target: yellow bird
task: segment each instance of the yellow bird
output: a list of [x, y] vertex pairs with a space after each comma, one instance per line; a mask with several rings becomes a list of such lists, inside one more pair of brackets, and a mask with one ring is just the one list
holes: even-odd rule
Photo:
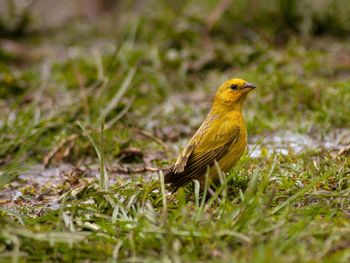
[[211, 181], [217, 177], [217, 169], [214, 162], [217, 162], [222, 171], [226, 172], [230, 170], [240, 158], [245, 150], [247, 143], [247, 133], [242, 113], [242, 108], [248, 93], [256, 87], [242, 79], [230, 79], [222, 84], [218, 89], [211, 109], [204, 121], [177, 159], [177, 160], [170, 170], [165, 176], [165, 183], [170, 185], [171, 190], [174, 192], [180, 187], [184, 186], [195, 179], [199, 181], [202, 188], [205, 182], [205, 174], [209, 168], [209, 177]]

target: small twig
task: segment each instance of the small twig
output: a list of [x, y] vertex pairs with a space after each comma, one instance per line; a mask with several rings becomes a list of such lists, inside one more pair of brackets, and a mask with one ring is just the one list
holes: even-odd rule
[[63, 138], [54, 149], [45, 156], [43, 160], [44, 166], [47, 167], [51, 162], [65, 146], [67, 146], [65, 150], [61, 153], [61, 155], [60, 159], [62, 159], [68, 155], [71, 149], [74, 145], [75, 140], [79, 137], [78, 136], [77, 134], [73, 134], [65, 138]]
[[139, 130], [140, 134], [141, 134], [151, 139], [152, 139], [160, 145], [161, 145], [166, 152], [167, 157], [169, 157], [168, 154], [169, 151], [175, 153], [176, 155], [176, 152], [170, 147], [160, 139], [149, 132], [144, 130]]
[[350, 153], [350, 145], [349, 145], [347, 146], [346, 146], [342, 148], [338, 151], [338, 155], [342, 155], [348, 153]]
[[107, 170], [111, 173], [121, 173], [126, 174], [139, 173], [152, 172], [156, 172], [163, 171], [164, 172], [168, 170], [169, 169], [161, 169], [153, 167], [148, 166], [138, 167], [133, 168], [129, 167], [115, 166]]

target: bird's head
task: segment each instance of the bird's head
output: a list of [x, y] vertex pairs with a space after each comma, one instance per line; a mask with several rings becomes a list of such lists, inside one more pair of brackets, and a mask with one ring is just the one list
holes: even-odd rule
[[254, 89], [255, 89], [255, 86], [246, 81], [242, 79], [233, 78], [225, 82], [219, 87], [217, 92], [215, 96], [214, 105], [214, 106], [223, 107], [229, 107], [233, 109], [233, 108], [240, 107], [242, 106], [248, 93]]

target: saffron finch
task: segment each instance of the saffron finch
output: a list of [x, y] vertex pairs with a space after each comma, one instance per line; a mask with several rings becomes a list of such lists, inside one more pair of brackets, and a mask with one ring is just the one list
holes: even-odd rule
[[205, 175], [209, 170], [209, 179], [212, 180], [218, 176], [215, 163], [217, 162], [220, 168], [224, 172], [229, 171], [236, 163], [240, 158], [244, 152], [247, 144], [247, 133], [242, 113], [242, 108], [248, 93], [256, 87], [242, 79], [230, 79], [222, 84], [218, 89], [211, 109], [204, 121], [177, 159], [177, 160], [170, 170], [165, 176], [165, 183], [170, 185], [171, 192], [175, 192], [180, 187], [184, 186], [194, 180], [198, 180], [202, 187], [205, 181]]

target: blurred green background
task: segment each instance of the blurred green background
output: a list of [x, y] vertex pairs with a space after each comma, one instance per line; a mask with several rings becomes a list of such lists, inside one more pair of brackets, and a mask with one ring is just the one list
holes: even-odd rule
[[[0, 261], [81, 261], [86, 260], [115, 262], [119, 259], [126, 261], [200, 262], [322, 262], [349, 262], [349, 217], [350, 71], [350, 2], [346, 0], [192, 0], [130, 0], [1, 0], [0, 5]], [[257, 86], [247, 100], [244, 113], [249, 137], [249, 153], [257, 146], [261, 153], [253, 159], [247, 154], [228, 177], [228, 184], [218, 190], [218, 198], [211, 199], [208, 206], [201, 205], [191, 186], [168, 199], [153, 189], [158, 174], [142, 172], [136, 176], [124, 175], [119, 167], [168, 167], [207, 114], [217, 87], [224, 81], [234, 77], [244, 78]], [[98, 165], [106, 164], [111, 181], [105, 185], [96, 179], [105, 170]], [[104, 119], [104, 131], [99, 130]], [[98, 158], [95, 150], [103, 152]], [[169, 206], [164, 208], [165, 198]]]
[[[0, 34], [2, 39], [0, 47], [0, 72], [1, 143], [0, 158], [7, 160], [18, 154], [22, 159], [31, 148], [30, 159], [40, 160], [62, 139], [72, 134], [78, 133], [77, 120], [94, 129], [100, 126], [102, 117], [106, 118], [111, 148], [107, 149], [113, 159], [125, 145], [133, 144], [130, 140], [132, 131], [124, 127], [145, 129], [167, 141], [177, 141], [190, 135], [198, 126], [208, 110], [215, 89], [227, 78], [241, 77], [259, 86], [247, 103], [246, 111], [248, 130], [251, 135], [289, 129], [319, 137], [323, 137], [336, 129], [349, 127], [350, 119], [349, 95], [350, 49], [348, 44], [350, 27], [350, 5], [345, 0], [293, 1], [228, 1], [97, 1], [16, 1], [1, 1]], [[70, 156], [74, 162], [81, 158], [81, 144]], [[173, 134], [167, 135], [160, 130], [169, 125]], [[119, 142], [114, 136], [120, 133], [121, 138]]]

